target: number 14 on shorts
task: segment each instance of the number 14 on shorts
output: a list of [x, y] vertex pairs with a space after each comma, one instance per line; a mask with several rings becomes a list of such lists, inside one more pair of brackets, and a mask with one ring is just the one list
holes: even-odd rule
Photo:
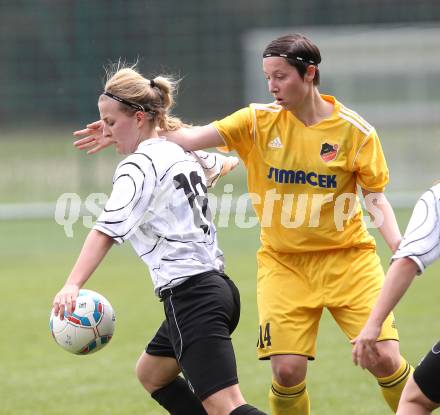
[[271, 322], [267, 322], [264, 326], [264, 330], [262, 325], [259, 325], [259, 336], [257, 344], [257, 347], [262, 348], [263, 348], [271, 346], [270, 324], [270, 323]]

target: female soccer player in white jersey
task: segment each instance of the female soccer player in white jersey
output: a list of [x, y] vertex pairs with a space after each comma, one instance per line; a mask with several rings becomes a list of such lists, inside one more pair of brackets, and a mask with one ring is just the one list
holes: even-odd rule
[[[259, 358], [271, 360], [273, 379], [268, 396], [273, 415], [306, 415], [310, 413], [310, 404], [306, 385], [307, 361], [315, 358], [318, 327], [323, 308], [327, 308], [350, 341], [359, 334], [367, 319], [382, 286], [384, 274], [377, 255], [374, 238], [367, 231], [357, 193], [357, 185], [370, 203], [368, 207], [378, 224], [379, 230], [393, 253], [397, 249], [401, 235], [391, 207], [383, 193], [389, 177], [387, 166], [376, 131], [366, 120], [331, 96], [320, 94], [318, 88], [320, 76], [318, 67], [321, 61], [320, 50], [310, 40], [298, 33], [274, 39], [264, 50], [262, 64], [268, 87], [276, 101], [270, 104], [252, 104], [221, 120], [205, 126], [167, 133], [167, 137], [189, 150], [223, 146], [236, 151], [246, 166], [249, 192], [255, 195], [253, 205], [261, 224], [261, 247], [258, 254], [257, 296], [260, 328], [258, 347]], [[397, 331], [391, 313], [383, 324], [378, 346], [380, 357], [368, 370], [376, 377], [387, 404], [395, 411], [402, 391], [411, 370], [410, 365], [400, 356]], [[99, 121], [76, 135], [90, 135], [77, 142], [77, 147], [95, 152], [111, 143], [102, 136]]]
[[[104, 136], [114, 144], [120, 153], [128, 155], [118, 166], [113, 178], [113, 190], [104, 210], [86, 240], [76, 263], [64, 286], [54, 299], [55, 314], [72, 313], [79, 290], [89, 278], [113, 244], [129, 240], [139, 257], [148, 265], [156, 294], [163, 302], [166, 319], [137, 362], [137, 375], [140, 381], [156, 400], [172, 414], [183, 415], [213, 414], [218, 415], [258, 415], [263, 413], [245, 402], [238, 385], [236, 363], [230, 336], [239, 321], [240, 303], [238, 290], [230, 279], [223, 273], [223, 255], [217, 245], [216, 230], [211, 220], [206, 194], [207, 188], [206, 171], [211, 178], [220, 172], [221, 162], [230, 163], [230, 159], [219, 155], [199, 154], [195, 156], [157, 134], [157, 126], [167, 131], [181, 126], [181, 122], [169, 115], [172, 99], [173, 85], [167, 78], [159, 77], [149, 81], [132, 68], [123, 68], [110, 75], [98, 103]], [[187, 381], [178, 376], [181, 371]]]
[[[392, 257], [393, 261], [388, 271], [383, 288], [376, 304], [365, 326], [358, 337], [354, 340], [353, 357], [354, 362], [362, 367], [366, 367], [377, 358], [377, 340], [381, 326], [386, 317], [398, 303], [409, 287], [417, 274], [421, 274], [427, 266], [440, 257], [440, 184], [436, 184], [421, 196], [415, 206], [403, 239], [397, 251]], [[398, 415], [427, 415], [440, 406], [440, 342], [438, 342], [425, 357], [416, 369], [404, 388], [397, 412]]]

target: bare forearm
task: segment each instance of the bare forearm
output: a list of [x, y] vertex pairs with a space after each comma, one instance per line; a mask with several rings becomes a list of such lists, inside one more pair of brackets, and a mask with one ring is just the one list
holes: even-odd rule
[[367, 210], [378, 229], [391, 251], [394, 253], [397, 249], [400, 243], [402, 236], [393, 210], [389, 202], [383, 193], [373, 193], [363, 190], [363, 193], [365, 198]]
[[183, 128], [173, 131], [165, 131], [161, 130], [158, 134], [165, 136], [169, 140], [179, 145], [188, 151], [194, 151], [214, 147], [223, 146], [224, 142], [222, 138], [215, 128], [211, 125], [204, 125], [206, 126], [187, 128]]
[[112, 238], [96, 230], [92, 230], [87, 237], [84, 243], [83, 247], [77, 260], [65, 284], [73, 284], [82, 287], [98, 266], [113, 244]]
[[397, 249], [400, 243], [402, 237], [393, 209], [386, 198], [384, 203], [378, 205], [382, 211], [384, 218], [383, 225], [378, 228], [381, 234], [391, 251], [394, 253]]
[[374, 308], [369, 317], [369, 322], [373, 323], [378, 326], [382, 325], [386, 318], [398, 303], [405, 293], [411, 284], [418, 270], [417, 265], [411, 259], [405, 258], [399, 258], [390, 265], [385, 282]]
[[365, 369], [377, 364], [379, 353], [377, 346], [377, 340], [380, 334], [381, 328], [386, 318], [403, 296], [410, 285], [417, 271], [417, 265], [411, 260], [407, 258], [399, 258], [389, 268], [385, 282], [377, 301], [365, 325], [358, 336], [352, 342], [354, 345], [352, 353], [354, 363]]
[[[187, 151], [194, 151], [214, 147], [224, 146], [225, 144], [222, 137], [216, 129], [210, 124], [201, 127], [183, 128], [173, 131], [158, 130], [159, 135], [167, 137], [168, 140], [174, 142], [179, 145]], [[74, 142], [75, 147], [81, 150], [87, 150], [88, 154], [96, 153], [109, 146], [115, 143], [103, 134], [103, 122], [99, 120], [87, 125], [85, 129], [79, 130], [74, 132], [74, 137], [80, 138]]]

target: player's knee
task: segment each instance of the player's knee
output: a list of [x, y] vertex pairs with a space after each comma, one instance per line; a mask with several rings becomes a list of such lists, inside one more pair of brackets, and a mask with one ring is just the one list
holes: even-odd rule
[[230, 413], [236, 408], [245, 404], [245, 401], [242, 395], [238, 384], [235, 384], [220, 390], [211, 395], [203, 400], [202, 404], [208, 414], [213, 415], [221, 414]]
[[379, 355], [373, 364], [371, 364], [366, 368], [377, 377], [389, 376], [396, 372], [399, 368], [401, 364], [402, 360], [400, 354], [395, 352], [391, 350], [383, 350]]
[[399, 408], [413, 407], [415, 406], [423, 408], [428, 412], [432, 412], [433, 411], [440, 406], [439, 404], [432, 401], [426, 396], [415, 382], [413, 375], [408, 381], [403, 391], [399, 405]]
[[426, 413], [430, 413], [439, 407], [440, 405], [431, 401], [419, 392], [414, 394], [408, 395], [403, 395], [399, 403], [399, 413], [406, 413], [405, 410], [407, 408], [416, 408], [414, 407], [422, 408]]
[[153, 366], [148, 360], [148, 355], [145, 355], [139, 359], [136, 364], [135, 369], [135, 373], [139, 381], [146, 390], [151, 393], [160, 388], [164, 385], [156, 379], [154, 375], [155, 371]]
[[152, 392], [156, 389], [152, 383], [148, 371], [146, 371], [144, 366], [140, 360], [136, 363], [135, 369], [135, 373], [137, 378], [142, 385], [147, 391], [151, 393]]
[[171, 383], [180, 374], [180, 369], [175, 359], [174, 358], [157, 356], [151, 355], [147, 353], [143, 353], [136, 364], [135, 371], [137, 377], [139, 381], [147, 391], [151, 393]]
[[273, 371], [273, 375], [275, 379], [280, 385], [285, 386], [293, 386], [298, 384], [305, 380], [306, 373], [306, 369], [303, 364], [298, 363], [294, 362], [289, 362], [289, 363], [273, 365], [272, 367]]
[[140, 372], [136, 370], [136, 374], [139, 381], [145, 390], [151, 394], [152, 393], [164, 387], [167, 383], [155, 378], [149, 374]]

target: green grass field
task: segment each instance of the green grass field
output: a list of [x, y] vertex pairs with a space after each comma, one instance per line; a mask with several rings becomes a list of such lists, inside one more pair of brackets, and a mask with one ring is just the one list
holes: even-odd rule
[[[63, 229], [52, 220], [0, 221], [0, 279], [2, 294], [0, 309], [2, 317], [0, 351], [0, 415], [58, 415], [63, 412], [76, 413], [127, 414], [133, 415], [166, 413], [146, 395], [138, 384], [133, 371], [135, 362], [162, 319], [162, 304], [152, 295], [152, 285], [145, 267], [135, 255], [130, 246], [115, 247], [86, 286], [100, 292], [111, 300], [117, 315], [117, 325], [114, 338], [104, 350], [89, 356], [70, 355], [55, 344], [49, 332], [48, 321], [53, 296], [63, 283], [78, 253], [87, 230], [79, 224], [74, 229], [74, 238], [66, 238]], [[364, 414], [375, 415], [388, 413], [373, 378], [352, 364], [349, 343], [326, 312], [320, 326], [317, 360], [309, 365], [308, 382], [313, 414]], [[219, 229], [219, 238], [227, 260], [227, 270], [242, 291], [242, 319], [233, 337], [237, 355], [241, 387], [248, 401], [268, 411], [267, 394], [271, 379], [269, 363], [257, 361], [255, 353], [257, 326], [255, 295], [255, 253], [258, 246], [258, 229]], [[418, 279], [396, 312], [402, 343], [403, 354], [415, 365], [439, 336], [440, 323], [437, 319], [440, 263], [431, 267], [422, 278]], [[403, 227], [408, 219], [410, 211], [398, 211], [398, 217]], [[381, 242], [379, 249], [385, 265], [389, 256]]]
[[[103, 294], [111, 300], [117, 315], [117, 324], [114, 338], [104, 350], [89, 356], [72, 356], [55, 345], [49, 331], [48, 322], [53, 296], [62, 285], [78, 254], [87, 231], [80, 223], [74, 226], [74, 238], [67, 238], [62, 227], [53, 220], [0, 221], [0, 280], [2, 291], [0, 310], [3, 317], [0, 346], [0, 415], [58, 415], [62, 412], [115, 414], [152, 415], [165, 413], [144, 392], [134, 376], [134, 363], [162, 320], [162, 305], [153, 295], [151, 282], [146, 268], [128, 245], [114, 248], [86, 286]], [[53, 127], [51, 131], [6, 132], [1, 148], [6, 155], [0, 180], [0, 203], [54, 202], [63, 192], [78, 192], [82, 199], [92, 191], [109, 192], [111, 179], [118, 157], [108, 150], [92, 158], [72, 149], [70, 129]], [[319, 332], [317, 360], [309, 365], [308, 384], [313, 414], [388, 414], [373, 378], [352, 364], [350, 344], [328, 314], [324, 313]], [[255, 253], [259, 245], [258, 229], [239, 229], [232, 225], [227, 228], [219, 228], [219, 239], [227, 261], [227, 271], [239, 286], [242, 298], [242, 318], [233, 338], [236, 350], [241, 386], [248, 401], [268, 411], [267, 394], [271, 379], [269, 363], [256, 360], [257, 320], [255, 295], [256, 277]], [[418, 279], [396, 312], [401, 337], [403, 353], [413, 364], [417, 363], [438, 336], [440, 325], [434, 313], [438, 310], [439, 264], [431, 267], [422, 278]], [[239, 168], [230, 174], [227, 181], [234, 184], [234, 196], [245, 192], [243, 169]], [[389, 255], [379, 237], [379, 251], [384, 264], [388, 263]], [[399, 221], [404, 228], [411, 211], [398, 211]], [[220, 182], [215, 191], [220, 196], [225, 182]]]

